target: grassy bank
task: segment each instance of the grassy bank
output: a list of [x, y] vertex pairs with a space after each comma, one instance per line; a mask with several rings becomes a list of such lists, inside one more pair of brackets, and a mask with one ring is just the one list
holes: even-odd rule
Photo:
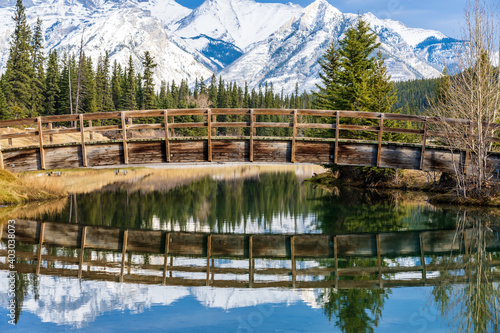
[[63, 186], [47, 182], [41, 177], [34, 179], [21, 176], [17, 176], [5, 170], [0, 170], [0, 205], [24, 203], [34, 201], [42, 201], [65, 197], [67, 193]]

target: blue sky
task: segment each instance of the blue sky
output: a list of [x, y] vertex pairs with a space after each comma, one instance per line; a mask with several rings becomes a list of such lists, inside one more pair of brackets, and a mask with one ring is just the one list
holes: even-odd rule
[[[459, 37], [460, 33], [460, 25], [462, 21], [467, 0], [326, 0], [343, 12], [360, 13], [371, 12], [381, 18], [388, 18], [400, 21], [411, 27], [414, 27], [438, 30], [451, 37]], [[298, 4], [305, 7], [315, 0], [255, 0], [258, 2], [286, 3], [290, 2]], [[180, 4], [189, 8], [195, 8], [205, 0], [175, 0]]]

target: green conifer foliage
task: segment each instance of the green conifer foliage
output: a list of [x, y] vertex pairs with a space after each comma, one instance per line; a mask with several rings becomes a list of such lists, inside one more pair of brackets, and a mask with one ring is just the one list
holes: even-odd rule
[[43, 42], [43, 37], [42, 22], [38, 17], [33, 33], [31, 42], [32, 60], [32, 64], [34, 75], [32, 79], [31, 110], [28, 116], [36, 116], [42, 114], [43, 112], [44, 94], [46, 81], [44, 66], [45, 58]]
[[60, 98], [60, 91], [61, 93], [59, 82], [60, 78], [58, 58], [58, 54], [56, 50], [52, 50], [54, 51], [49, 52], [45, 83], [44, 100], [44, 115], [52, 115], [56, 114], [57, 104]]
[[146, 51], [144, 55], [143, 62], [144, 71], [143, 72], [143, 103], [145, 109], [155, 109], [157, 106], [156, 102], [155, 89], [155, 85], [153, 81], [153, 73], [154, 69], [157, 65], [154, 60], [149, 51]]
[[31, 30], [26, 21], [25, 9], [21, 0], [17, 0], [15, 13], [13, 18], [15, 22], [15, 28], [11, 40], [9, 58], [7, 62], [7, 66], [4, 83], [4, 91], [8, 104], [12, 107], [16, 106], [16, 114], [25, 115], [31, 109], [32, 95], [33, 91], [32, 86], [32, 81], [34, 74], [31, 58]]

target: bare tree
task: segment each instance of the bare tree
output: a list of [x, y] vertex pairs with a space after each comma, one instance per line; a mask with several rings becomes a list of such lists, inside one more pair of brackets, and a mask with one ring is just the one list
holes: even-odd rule
[[[455, 157], [463, 154], [456, 154], [453, 162], [458, 183], [457, 190], [459, 196], [466, 197], [470, 195], [480, 196], [492, 170], [488, 170], [488, 154], [492, 147], [492, 140], [496, 127], [492, 124], [499, 119], [500, 111], [499, 51], [498, 16], [493, 8], [487, 5], [485, 0], [469, 0], [465, 13], [465, 23], [462, 29], [462, 44], [457, 51], [458, 59], [458, 69], [457, 73], [448, 77], [438, 99], [433, 103], [432, 110], [434, 115], [443, 120], [437, 123], [439, 131], [444, 132], [446, 141], [455, 152], [459, 151], [466, 152], [465, 159]], [[458, 118], [466, 121], [444, 122], [443, 118]]]

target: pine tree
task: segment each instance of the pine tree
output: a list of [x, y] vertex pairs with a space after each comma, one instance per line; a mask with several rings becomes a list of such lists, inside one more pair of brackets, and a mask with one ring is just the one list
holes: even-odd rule
[[48, 59], [46, 74], [45, 86], [44, 99], [44, 115], [55, 115], [57, 107], [57, 102], [60, 98], [60, 92], [61, 92], [59, 84], [60, 77], [58, 59], [58, 54], [56, 50], [52, 50], [54, 51], [49, 52]]
[[82, 79], [81, 86], [82, 84], [81, 97], [82, 99], [81, 112], [89, 113], [93, 113], [97, 111], [96, 91], [96, 87], [95, 74], [93, 68], [92, 61], [91, 57], [85, 58], [84, 56], [82, 66]]
[[7, 62], [7, 68], [5, 73], [4, 88], [4, 93], [10, 107], [16, 107], [16, 115], [21, 116], [27, 113], [30, 108], [32, 93], [32, 80], [34, 73], [31, 61], [31, 31], [26, 20], [25, 9], [21, 0], [17, 0], [15, 12], [13, 18], [15, 22], [15, 28], [11, 38], [9, 58]]
[[149, 51], [145, 51], [144, 58], [142, 63], [144, 68], [143, 77], [143, 103], [145, 109], [155, 109], [156, 107], [155, 85], [153, 81], [153, 70], [158, 65], [154, 63], [154, 60]]
[[121, 110], [122, 108], [121, 100], [122, 92], [122, 81], [121, 83], [122, 71], [121, 66], [115, 59], [113, 66], [111, 85], [112, 99], [114, 106], [116, 110]]
[[128, 67], [126, 68], [126, 72], [124, 76], [125, 79], [123, 83], [123, 89], [122, 100], [121, 104], [125, 110], [133, 110], [137, 108], [136, 97], [136, 92], [135, 71], [132, 57], [130, 54], [129, 58]]
[[4, 96], [2, 85], [0, 80], [0, 120], [5, 120], [10, 119], [10, 114], [8, 111], [7, 100], [6, 102], [5, 94]]
[[[384, 111], [373, 108], [383, 105], [384, 110], [390, 110], [385, 106], [394, 104], [393, 98], [394, 94], [387, 83], [389, 79], [384, 67], [384, 61], [380, 54], [377, 58], [372, 56], [373, 52], [381, 46], [377, 41], [377, 35], [370, 31], [369, 25], [360, 17], [354, 25], [346, 31], [345, 38], [340, 41], [338, 45], [332, 44], [319, 62], [322, 71], [320, 77], [323, 85], [318, 85], [319, 92], [313, 94], [316, 98], [316, 107], [327, 109], [374, 111], [375, 112]], [[383, 88], [376, 86], [375, 82], [383, 84]], [[373, 101], [374, 97], [377, 101]], [[380, 101], [385, 101], [385, 104]]]
[[65, 54], [63, 60], [61, 73], [59, 83], [60, 96], [57, 102], [57, 114], [66, 114], [75, 113], [75, 104], [77, 74], [76, 67], [76, 63], [74, 55]]
[[32, 64], [34, 75], [32, 79], [31, 109], [28, 116], [36, 116], [43, 113], [43, 109], [45, 85], [45, 76], [44, 65], [45, 59], [44, 55], [42, 21], [38, 18], [33, 33], [31, 42], [32, 60]]

